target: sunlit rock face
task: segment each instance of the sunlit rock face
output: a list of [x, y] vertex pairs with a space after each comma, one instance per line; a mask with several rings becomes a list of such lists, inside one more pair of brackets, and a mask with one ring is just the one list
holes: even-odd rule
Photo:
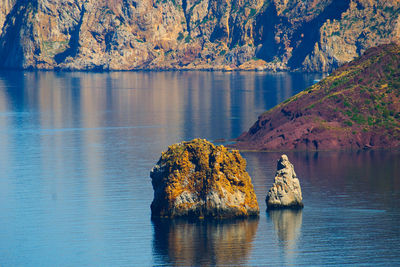
[[0, 34], [1, 36], [3, 26], [6, 20], [6, 18], [9, 13], [13, 7], [16, 1], [17, 0], [0, 0]]
[[289, 161], [287, 155], [282, 155], [277, 164], [277, 170], [275, 176], [275, 180], [273, 186], [270, 188], [266, 198], [266, 201], [268, 209], [291, 208], [303, 208], [302, 198], [302, 194], [301, 190], [300, 183], [297, 177], [293, 166]]
[[151, 207], [153, 217], [201, 217], [224, 218], [257, 216], [259, 212], [259, 207], [250, 177], [246, 171], [246, 163], [237, 150], [230, 151], [223, 146], [216, 146], [204, 139], [195, 139], [188, 142], [184, 142], [170, 146], [167, 151], [163, 152], [157, 164], [152, 170], [150, 174], [154, 191], [154, 198]]
[[397, 0], [355, 0], [349, 2], [347, 9], [341, 14], [340, 18], [334, 20], [330, 19], [325, 21], [319, 29], [318, 38], [313, 47], [309, 47], [313, 51], [306, 56], [302, 63], [304, 70], [331, 71], [339, 66], [356, 58], [364, 53], [368, 48], [383, 44], [387, 44], [391, 42], [399, 42], [400, 38], [400, 19], [399, 14], [400, 2]]
[[0, 67], [32, 69], [103, 70], [163, 69], [270, 70], [304, 69], [310, 71], [328, 71], [359, 56], [369, 47], [398, 40], [400, 36], [399, 16], [400, 2], [396, 0], [294, 0], [290, 1], [282, 0], [143, 0], [139, 1], [107, 0], [0, 0]]
[[[167, 69], [185, 68], [206, 69], [229, 69], [230, 64], [239, 65], [253, 58], [255, 49], [252, 37], [255, 14], [259, 12], [263, 5], [262, 0], [245, 3], [227, 0], [221, 2], [204, 0], [200, 1], [165, 1], [155, 0], [128, 1], [116, 0], [110, 1], [87, 0], [38, 0], [34, 1], [14, 0], [15, 5], [11, 5], [12, 0], [0, 0], [0, 26], [3, 33], [0, 37], [0, 67], [48, 69], [95, 70]], [[237, 12], [231, 12], [233, 7]], [[6, 20], [7, 15], [10, 19]]]

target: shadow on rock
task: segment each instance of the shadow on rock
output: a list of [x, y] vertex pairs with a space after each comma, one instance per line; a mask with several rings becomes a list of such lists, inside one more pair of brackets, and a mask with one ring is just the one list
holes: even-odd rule
[[246, 263], [248, 257], [251, 251], [253, 239], [257, 231], [258, 223], [258, 218], [253, 219], [215, 220], [163, 219], [152, 219], [154, 233], [153, 240], [153, 252], [156, 259], [160, 260], [157, 264], [192, 266], [229, 265], [238, 265]]

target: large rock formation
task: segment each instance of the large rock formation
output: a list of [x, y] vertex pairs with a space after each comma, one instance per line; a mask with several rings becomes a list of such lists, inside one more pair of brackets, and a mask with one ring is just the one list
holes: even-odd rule
[[400, 72], [400, 46], [393, 44], [369, 49], [363, 56], [338, 69], [320, 82], [287, 100], [261, 115], [258, 120], [248, 131], [239, 137], [236, 147], [241, 149], [262, 150], [347, 150], [374, 149], [395, 149], [400, 147], [400, 84], [399, 80]]
[[242, 158], [237, 150], [229, 151], [223, 146], [215, 146], [206, 140], [196, 139], [189, 142], [184, 142], [170, 146], [162, 155], [157, 164], [152, 170], [150, 174], [154, 191], [154, 198], [151, 207], [153, 217], [197, 217], [202, 218], [206, 217], [221, 218], [255, 216], [259, 215], [259, 208], [250, 177], [246, 171], [246, 161]]
[[292, 69], [319, 70], [328, 71], [358, 56], [368, 47], [399, 40], [400, 32], [399, 16], [400, 10], [400, 2], [396, 0], [294, 0], [290, 1], [276, 0], [145, 0], [137, 1], [115, 0], [110, 1], [102, 0], [0, 0], [0, 68], [95, 70], [172, 69], [211, 69], [220, 70], [243, 69], [268, 69], [279, 70]]
[[303, 208], [301, 187], [293, 166], [289, 161], [287, 155], [282, 155], [277, 164], [277, 169], [273, 186], [270, 188], [266, 198], [267, 207], [268, 209], [291, 208]]

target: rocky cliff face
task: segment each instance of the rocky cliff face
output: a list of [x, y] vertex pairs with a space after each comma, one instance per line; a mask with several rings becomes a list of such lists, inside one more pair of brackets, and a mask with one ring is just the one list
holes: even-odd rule
[[366, 49], [385, 43], [396, 42], [400, 41], [400, 12], [399, 8], [400, 2], [396, 0], [382, 1], [371, 1], [351, 1], [348, 9], [342, 14], [340, 19], [336, 20], [326, 20], [319, 30], [319, 39], [314, 45], [312, 52], [308, 54], [302, 64], [305, 69], [312, 71], [330, 71], [346, 62], [350, 61], [364, 53]]
[[15, 68], [93, 70], [168, 69], [282, 69], [329, 70], [354, 58], [370, 46], [399, 39], [399, 18], [400, 2], [392, 0], [314, 0], [310, 1], [256, 0], [247, 1], [239, 0], [144, 0], [140, 1], [126, 0], [99, 1], [91, 0], [0, 0], [0, 67]]
[[261, 115], [256, 123], [238, 139], [237, 147], [244, 149], [267, 150], [348, 150], [371, 149], [395, 149], [400, 147], [400, 46], [393, 44], [368, 49], [363, 56], [339, 68], [319, 83], [296, 95]]
[[221, 145], [217, 147], [205, 140], [196, 139], [189, 142], [184, 142], [170, 146], [167, 151], [162, 153], [161, 158], [151, 172], [152, 181], [154, 192], [154, 199], [151, 205], [153, 217], [200, 217], [224, 218], [258, 216], [259, 209], [257, 200], [250, 177], [246, 171], [246, 163], [237, 150], [231, 151]]
[[6, 19], [6, 17], [10, 12], [14, 5], [16, 0], [0, 0], [0, 34], [2, 33], [2, 29]]

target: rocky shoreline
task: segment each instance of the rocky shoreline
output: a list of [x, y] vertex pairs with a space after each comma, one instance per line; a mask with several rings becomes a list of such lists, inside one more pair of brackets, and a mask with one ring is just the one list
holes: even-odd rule
[[189, 67], [185, 66], [181, 67], [176, 67], [164, 68], [156, 66], [152, 67], [139, 68], [129, 69], [104, 69], [101, 67], [94, 67], [90, 69], [61, 68], [62, 67], [46, 68], [35, 68], [31, 67], [27, 68], [17, 67], [4, 67], [0, 66], [0, 70], [12, 70], [35, 71], [44, 71], [79, 72], [163, 72], [186, 71], [193, 71], [216, 72], [290, 72], [305, 72], [299, 69], [293, 70], [281, 65], [269, 64], [262, 60], [258, 60], [264, 62], [260, 63], [255, 63], [251, 61], [247, 62], [242, 65], [238, 66], [222, 65], [217, 66], [209, 65], [204, 65], [197, 67]]

